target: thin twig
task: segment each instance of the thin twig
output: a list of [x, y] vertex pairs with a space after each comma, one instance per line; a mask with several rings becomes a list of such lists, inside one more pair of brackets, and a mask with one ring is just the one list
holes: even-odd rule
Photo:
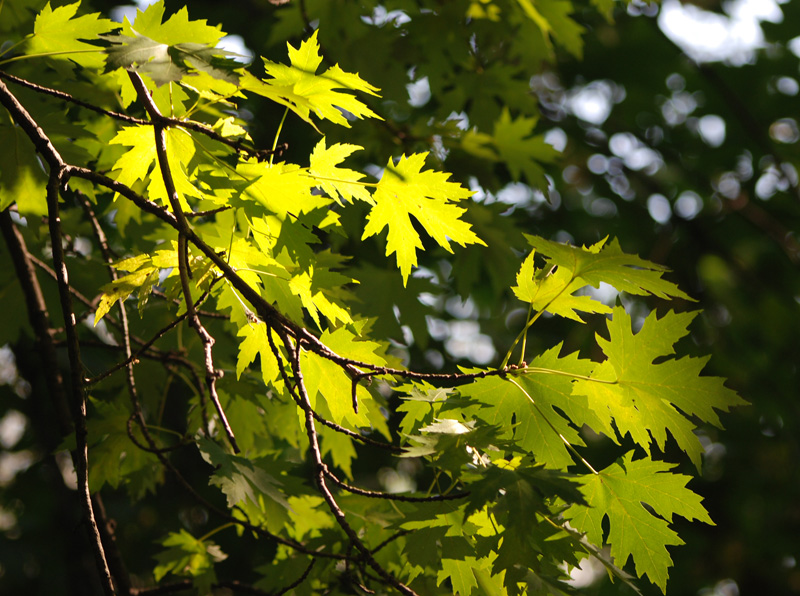
[[204, 211], [197, 211], [186, 213], [186, 217], [206, 217], [222, 212], [232, 209], [232, 206], [223, 206], [218, 208], [210, 210]]
[[4, 79], [37, 92], [55, 97], [59, 99], [73, 103], [91, 111], [108, 116], [112, 118], [134, 124], [145, 125], [149, 125], [148, 121], [133, 117], [124, 114], [101, 108], [91, 103], [80, 100], [69, 94], [62, 91], [36, 84], [0, 70], [0, 78]]
[[41, 359], [48, 393], [58, 414], [57, 418], [62, 436], [72, 433], [71, 415], [60, 369], [52, 331], [51, 321], [43, 293], [34, 269], [32, 256], [27, 249], [23, 236], [14, 224], [8, 209], [0, 211], [0, 227], [10, 254], [25, 300], [28, 319], [34, 332], [36, 351]]
[[[275, 150], [261, 149], [247, 146], [243, 140], [230, 139], [218, 133], [210, 127], [202, 123], [190, 120], [183, 120], [175, 118], [162, 117], [164, 124], [170, 126], [179, 126], [202, 134], [230, 147], [236, 151], [255, 157], [259, 161], [263, 161], [275, 154], [281, 155], [288, 147], [285, 143]], [[8, 80], [37, 92], [52, 96], [62, 100], [70, 102], [97, 113], [132, 124], [148, 126], [154, 124], [153, 122], [105, 109], [79, 99], [65, 92], [33, 83], [0, 70], [0, 78]]]
[[[317, 421], [337, 432], [368, 445], [397, 452], [402, 452], [404, 448], [371, 439], [324, 418], [311, 407], [311, 413]], [[286, 386], [289, 387], [291, 382], [286, 373], [283, 363], [283, 359], [272, 337], [272, 331], [268, 326], [267, 333], [268, 342], [274, 357], [278, 363], [280, 373]], [[295, 393], [290, 391], [290, 394], [297, 405], [299, 407], [305, 411], [306, 406]]]
[[65, 181], [66, 164], [47, 136], [4, 83], [0, 80], [0, 101], [10, 113], [12, 118], [28, 136], [49, 166], [49, 175], [46, 193], [48, 223], [54, 263], [58, 278], [59, 295], [67, 336], [71, 378], [72, 410], [76, 441], [75, 465], [82, 508], [89, 529], [91, 546], [104, 593], [108, 596], [116, 594], [94, 514], [88, 482], [88, 455], [86, 417], [86, 396], [83, 384], [83, 374], [80, 356], [80, 348], [75, 327], [76, 321], [73, 309], [66, 265], [64, 259], [59, 212], [59, 191]]
[[373, 555], [392, 542], [407, 534], [411, 533], [411, 530], [400, 530], [376, 546], [372, 550]]
[[[361, 554], [366, 563], [389, 585], [393, 587], [406, 596], [418, 596], [416, 592], [398, 580], [382, 567], [375, 559], [370, 551], [350, 525], [345, 515], [327, 486], [326, 481], [326, 473], [327, 467], [323, 462], [310, 401], [306, 390], [300, 365], [300, 342], [296, 342], [291, 363], [293, 375], [296, 383], [295, 388], [301, 401], [306, 405], [305, 412], [305, 424], [310, 450], [315, 468], [314, 477], [318, 490], [324, 499], [339, 525]], [[278, 332], [288, 353], [292, 353], [292, 346], [288, 336], [284, 333]]]
[[205, 328], [197, 315], [191, 295], [190, 270], [188, 255], [187, 232], [190, 228], [183, 212], [180, 198], [176, 189], [169, 162], [166, 141], [166, 125], [158, 108], [152, 99], [144, 82], [138, 74], [129, 71], [129, 77], [154, 126], [156, 152], [163, 181], [178, 227], [179, 234], [178, 241], [179, 275], [188, 314], [189, 325], [195, 330], [203, 345], [206, 382], [210, 397], [215, 407], [234, 453], [240, 452], [235, 436], [222, 407], [216, 388], [216, 381], [222, 374], [215, 369], [212, 351], [215, 340]]
[[[126, 356], [125, 367], [127, 384], [133, 411], [132, 418], [135, 418], [142, 428], [146, 427], [145, 421], [138, 396], [133, 367], [134, 365], [131, 344], [131, 337], [128, 318], [124, 300], [118, 300], [122, 330], [123, 346]], [[114, 258], [110, 250], [106, 236], [96, 217], [92, 208], [83, 193], [75, 192], [76, 196], [90, 221], [96, 238], [100, 246], [102, 254], [106, 262], [108, 272], [112, 282], [118, 280], [117, 270], [113, 266]], [[129, 436], [134, 440], [129, 418], [128, 430]]]
[[[148, 357], [147, 353], [154, 343], [160, 339], [172, 329], [178, 326], [186, 317], [186, 312], [185, 314], [175, 318], [167, 325], [156, 333], [151, 339], [146, 342], [134, 353], [127, 355], [126, 359], [114, 365], [105, 371], [85, 381], [87, 385], [92, 385], [101, 381], [110, 376], [117, 371], [135, 362], [142, 357]], [[160, 353], [155, 355], [155, 359], [164, 360], [164, 354]]]
[[330, 471], [327, 465], [324, 470], [325, 475], [343, 490], [366, 497], [406, 502], [434, 502], [460, 499], [469, 496], [470, 492], [464, 492], [447, 495], [439, 495], [424, 497], [415, 497], [399, 494], [388, 493], [377, 491], [366, 490], [347, 484]]
[[83, 382], [84, 376], [76, 325], [69, 286], [68, 274], [64, 258], [61, 235], [59, 208], [59, 189], [62, 183], [61, 168], [55, 169], [51, 168], [47, 189], [48, 221], [54, 264], [58, 279], [58, 286], [62, 312], [65, 323], [70, 368], [73, 420], [75, 427], [76, 447], [75, 451], [77, 455], [76, 472], [81, 501], [91, 537], [91, 545], [101, 577], [101, 583], [106, 596], [116, 594], [106, 558], [96, 519], [94, 515], [89, 486], [88, 459], [88, 431], [86, 421], [86, 392]]
[[[43, 131], [0, 80], [0, 100], [54, 172], [58, 172], [59, 176], [53, 176], [48, 197], [50, 204], [57, 203], [57, 192], [70, 176], [83, 178], [110, 189], [131, 201], [144, 211], [154, 215], [177, 230], [177, 221], [174, 215], [141, 196], [125, 185], [89, 169], [66, 164]], [[200, 504], [221, 517], [261, 536], [272, 540], [309, 556], [341, 560], [346, 558], [342, 555], [312, 550], [299, 543], [276, 535], [260, 527], [239, 519], [214, 506], [199, 494], [162, 453], [156, 453], [156, 457], [178, 480], [185, 490]], [[109, 574], [95, 520], [91, 508], [91, 502], [88, 498], [83, 501], [83, 505], [88, 511], [90, 525], [93, 529], [95, 557], [104, 580], [103, 585], [107, 594], [113, 594], [113, 585]], [[79, 483], [84, 489], [81, 494], [88, 497], [87, 481], [85, 417], [79, 413], [77, 422], [83, 422], [83, 431], [79, 431], [76, 442], [84, 451], [84, 458], [75, 458]], [[49, 323], [40, 289], [38, 293], [42, 309], [34, 309], [37, 333], [41, 332], [40, 337], [49, 336]], [[53, 242], [55, 256], [59, 259], [60, 269], [64, 271], [60, 237]], [[70, 299], [69, 285], [63, 276], [60, 285], [62, 301]], [[159, 450], [145, 426], [143, 433], [151, 449]], [[57, 210], [50, 214], [51, 224], [58, 231], [60, 223]], [[36, 290], [28, 287], [32, 284], [23, 284], [23, 289], [35, 299]], [[71, 322], [75, 316], [68, 308], [64, 318]], [[74, 375], [73, 382], [81, 386], [82, 374]], [[72, 339], [67, 338], [74, 351], [74, 325], [71, 325]], [[80, 360], [72, 357], [76, 369], [80, 372]], [[30, 266], [20, 260], [23, 270], [30, 270]], [[192, 241], [200, 239], [191, 231]], [[213, 250], [204, 245], [204, 249], [216, 255]], [[82, 405], [85, 412], [85, 402], [78, 400]], [[32, 270], [27, 272], [35, 280]], [[51, 369], [57, 371], [57, 363]], [[48, 375], [49, 380], [56, 375]], [[6, 217], [10, 223], [10, 214]]]
[[142, 425], [136, 412], [134, 412], [128, 419], [126, 426], [128, 436], [135, 446], [144, 451], [155, 454], [163, 453], [167, 453], [188, 445], [194, 445], [193, 441], [184, 441], [175, 445], [162, 448], [152, 448], [141, 443], [135, 436], [133, 429], [133, 425], [134, 421], [139, 422], [140, 426]]
[[296, 581], [275, 593], [275, 596], [282, 596], [297, 587], [301, 584], [307, 579], [311, 572], [317, 561], [316, 559], [312, 559], [304, 572]]
[[116, 527], [114, 520], [108, 517], [101, 494], [97, 493], [92, 496], [94, 511], [98, 521], [98, 526], [109, 564], [116, 586], [120, 593], [126, 596], [131, 595], [131, 586], [130, 577], [124, 560], [116, 542], [116, 535], [115, 531]]

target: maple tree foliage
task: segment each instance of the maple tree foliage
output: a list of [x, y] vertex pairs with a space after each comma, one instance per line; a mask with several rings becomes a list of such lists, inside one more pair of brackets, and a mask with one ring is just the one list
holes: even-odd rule
[[[474, 199], [476, 189], [447, 173], [447, 152], [506, 168], [512, 179], [545, 187], [544, 169], [558, 154], [535, 130], [537, 119], [524, 105], [527, 95], [501, 90], [509, 105], [476, 111], [465, 131], [438, 115], [441, 131], [428, 150], [377, 156], [374, 149], [348, 141], [346, 129], [393, 127], [379, 100], [386, 93], [338, 63], [326, 65], [316, 29], [288, 48], [284, 59], [246, 67], [218, 45], [225, 33], [181, 9], [168, 17], [160, 1], [119, 24], [74, 4], [39, 7], [31, 23], [24, 18], [26, 1], [0, 3], [13, 37], [0, 53], [0, 136], [16, 157], [4, 163], [0, 185], [3, 232], [16, 275], [4, 288], [19, 293], [43, 362], [59, 439], [48, 448], [72, 453], [87, 544], [100, 590], [107, 594], [237, 591], [245, 593], [571, 594], [570, 573], [589, 558], [603, 564], [613, 579], [633, 588], [647, 580], [666, 593], [671, 547], [683, 543], [673, 527], [675, 517], [713, 523], [683, 474], [663, 456], [670, 441], [699, 469], [703, 447], [693, 431], [702, 423], [721, 426], [719, 414], [745, 402], [719, 378], [702, 374], [708, 358], [677, 355], [693, 316], [690, 297], [670, 281], [665, 267], [623, 251], [624, 237], [581, 246], [527, 234], [523, 253], [509, 250], [503, 222]], [[432, 295], [431, 264], [493, 258], [499, 250], [506, 265], [486, 274], [522, 315], [509, 319], [510, 338], [498, 357], [433, 372], [410, 361], [408, 348], [426, 343], [425, 301]], [[504, 19], [548, 58], [558, 46], [579, 58], [583, 29], [571, 16], [572, 3], [561, 1], [498, 3], [482, 0], [409, 16], [414, 26], [459, 10], [479, 38]], [[101, 496], [124, 491], [134, 513], [176, 493], [217, 523], [204, 531], [178, 519], [163, 525], [149, 549], [150, 569], [130, 569], [125, 563], [133, 548], [114, 532]], [[528, 339], [546, 319], [559, 319], [597, 331], [590, 352], [563, 339], [538, 351]], [[360, 486], [359, 465], [375, 452], [393, 469], [410, 468], [427, 485]], [[244, 106], [255, 100], [279, 105], [271, 148], [257, 145]], [[283, 128], [308, 127], [317, 138], [307, 155], [296, 160], [280, 143]], [[454, 109], [458, 92], [428, 64], [429, 84], [442, 92], [444, 117]], [[602, 438], [615, 447], [616, 462], [593, 463], [586, 441]], [[242, 548], [259, 551], [258, 565], [242, 577], [228, 566]], [[643, 316], [626, 299], [652, 296], [665, 307]], [[361, 264], [347, 254], [350, 243], [367, 244], [374, 257]], [[58, 297], [42, 294], [42, 271], [55, 277]], [[614, 300], [603, 300], [601, 287], [614, 288]], [[611, 3], [593, 3], [608, 17]]]

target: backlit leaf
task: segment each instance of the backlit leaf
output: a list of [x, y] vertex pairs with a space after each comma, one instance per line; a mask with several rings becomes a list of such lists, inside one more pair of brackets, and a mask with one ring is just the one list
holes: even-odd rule
[[[603, 518], [608, 518], [609, 531], [605, 541], [611, 545], [611, 554], [618, 566], [624, 566], [629, 557], [633, 557], [638, 577], [646, 575], [665, 592], [668, 568], [673, 564], [666, 547], [684, 543], [670, 527], [674, 514], [688, 519], [712, 523], [701, 503], [701, 498], [685, 487], [690, 477], [669, 472], [673, 465], [647, 459], [633, 460], [631, 451], [622, 458], [596, 475], [585, 475], [583, 490], [588, 506], [574, 505], [564, 513], [573, 527], [587, 534], [587, 538], [595, 544], [603, 544]], [[643, 504], [652, 508], [652, 513]]]
[[353, 170], [337, 167], [343, 160], [354, 152], [363, 149], [359, 146], [346, 144], [335, 144], [328, 148], [323, 137], [311, 153], [309, 173], [316, 178], [319, 185], [329, 196], [341, 204], [340, 198], [347, 202], [357, 199], [373, 204], [372, 196], [365, 186], [359, 182], [365, 175]]
[[449, 175], [429, 170], [422, 171], [427, 153], [404, 156], [395, 164], [390, 160], [373, 196], [375, 203], [368, 216], [362, 239], [378, 234], [387, 226], [388, 232], [386, 255], [396, 254], [397, 262], [406, 284], [413, 267], [417, 264], [416, 251], [423, 248], [421, 240], [412, 223], [411, 215], [439, 245], [451, 252], [450, 241], [463, 245], [468, 244], [485, 244], [471, 231], [471, 226], [460, 218], [465, 210], [454, 204], [471, 196], [472, 192], [453, 182], [448, 182]]
[[322, 60], [317, 39], [317, 30], [309, 39], [301, 43], [299, 49], [287, 44], [291, 66], [275, 63], [264, 59], [265, 72], [272, 78], [260, 80], [251, 75], [245, 76], [242, 80], [243, 87], [286, 106], [312, 125], [311, 114], [347, 127], [351, 126], [343, 112], [358, 118], [370, 117], [379, 118], [375, 113], [353, 95], [342, 90], [362, 92], [377, 96], [377, 88], [364, 81], [356, 74], [344, 72], [337, 64], [317, 75], [317, 71]]
[[[637, 295], [646, 295], [651, 294], [661, 298], [675, 297], [687, 300], [692, 300], [673, 283], [662, 279], [662, 275], [667, 271], [665, 267], [623, 252], [617, 240], [613, 239], [607, 244], [605, 239], [588, 247], [577, 247], [551, 241], [535, 236], [525, 235], [528, 242], [539, 254], [546, 257], [548, 265], [566, 269], [569, 273], [569, 278], [561, 277], [565, 284], [567, 279], [580, 281], [580, 286], [590, 285], [598, 289], [602, 281], [611, 285], [619, 291]], [[579, 287], [570, 283], [559, 299], [570, 300], [572, 288]], [[552, 305], [556, 307], [555, 300]]]
[[612, 419], [622, 436], [628, 434], [649, 453], [652, 441], [663, 451], [668, 431], [699, 469], [702, 446], [694, 432], [695, 424], [688, 417], [693, 417], [720, 426], [717, 410], [726, 411], [745, 402], [732, 390], [725, 387], [721, 378], [699, 375], [709, 358], [664, 358], [674, 355], [674, 344], [688, 333], [687, 328], [696, 313], [668, 313], [659, 319], [654, 311], [649, 315], [638, 333], [632, 334], [630, 317], [622, 307], [616, 307], [608, 324], [609, 340], [598, 335], [597, 340], [608, 360], [595, 367], [590, 376], [604, 382], [577, 380], [574, 385], [574, 394], [587, 396], [590, 406], [604, 423], [604, 432], [609, 433]]
[[34, 34], [29, 41], [28, 54], [57, 54], [57, 58], [70, 60], [88, 68], [99, 68], [102, 64], [103, 58], [100, 48], [85, 42], [108, 32], [118, 26], [110, 20], [99, 18], [99, 13], [86, 14], [76, 17], [81, 2], [58, 7], [53, 10], [49, 1], [35, 19]]

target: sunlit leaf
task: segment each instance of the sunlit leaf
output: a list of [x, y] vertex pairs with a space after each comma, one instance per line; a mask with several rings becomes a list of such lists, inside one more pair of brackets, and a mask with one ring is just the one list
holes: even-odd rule
[[355, 118], [380, 117], [352, 94], [343, 91], [358, 91], [377, 96], [377, 88], [364, 81], [356, 74], [345, 72], [337, 64], [318, 74], [317, 71], [322, 61], [315, 30], [309, 39], [301, 43], [299, 49], [287, 44], [291, 66], [275, 63], [264, 59], [264, 66], [269, 79], [260, 80], [251, 75], [245, 76], [242, 81], [243, 87], [288, 107], [303, 119], [312, 124], [311, 114], [347, 127], [350, 125], [345, 113]]
[[605, 431], [609, 435], [612, 420], [623, 436], [629, 433], [635, 441], [649, 452], [653, 442], [663, 451], [668, 431], [698, 468], [703, 449], [694, 431], [695, 425], [690, 416], [717, 425], [721, 424], [716, 410], [726, 411], [745, 402], [732, 390], [724, 386], [721, 378], [700, 375], [709, 358], [671, 358], [675, 353], [673, 345], [687, 334], [687, 327], [697, 313], [667, 313], [659, 319], [654, 311], [647, 318], [638, 333], [632, 333], [630, 317], [622, 307], [616, 307], [608, 324], [609, 340], [598, 335], [597, 341], [608, 359], [595, 367], [590, 376], [606, 383], [577, 379], [573, 390], [575, 394], [588, 396], [589, 406], [604, 423]]
[[665, 593], [668, 568], [673, 564], [666, 547], [684, 543], [669, 525], [676, 514], [688, 519], [712, 523], [701, 503], [701, 498], [685, 487], [690, 477], [669, 472], [673, 465], [646, 459], [633, 460], [630, 452], [622, 458], [598, 474], [585, 476], [583, 491], [589, 506], [574, 505], [564, 514], [575, 528], [587, 534], [587, 538], [597, 545], [604, 542], [603, 520], [607, 517], [609, 529], [605, 542], [611, 545], [611, 555], [620, 567], [632, 556], [639, 576], [647, 575]]
[[461, 219], [464, 209], [454, 204], [474, 194], [456, 183], [448, 181], [449, 175], [429, 170], [422, 171], [427, 154], [415, 154], [408, 157], [402, 156], [396, 165], [390, 160], [373, 196], [376, 204], [369, 213], [362, 237], [364, 239], [381, 232], [385, 227], [389, 227], [386, 254], [395, 254], [405, 284], [413, 268], [417, 263], [417, 250], [423, 248], [421, 240], [411, 221], [411, 215], [439, 245], [452, 253], [450, 241], [463, 245], [468, 244], [485, 244], [471, 230], [471, 226]]

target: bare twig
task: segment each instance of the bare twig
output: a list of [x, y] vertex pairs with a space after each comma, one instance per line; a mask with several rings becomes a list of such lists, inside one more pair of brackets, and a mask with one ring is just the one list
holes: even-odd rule
[[62, 311], [65, 323], [70, 368], [73, 418], [75, 429], [77, 461], [76, 470], [80, 495], [85, 517], [92, 537], [91, 543], [105, 594], [109, 596], [115, 593], [114, 587], [96, 520], [94, 515], [89, 486], [88, 463], [88, 431], [86, 423], [86, 392], [83, 384], [84, 374], [80, 353], [80, 347], [77, 335], [75, 315], [73, 310], [67, 270], [61, 243], [61, 233], [58, 201], [63, 169], [51, 169], [47, 189], [47, 198], [50, 236], [53, 254], [53, 260], [58, 277], [58, 285]]
[[300, 585], [307, 579], [309, 575], [316, 563], [316, 559], [312, 559], [304, 572], [296, 581], [275, 593], [275, 596], [281, 596], [289, 592]]
[[[264, 161], [274, 154], [281, 154], [288, 148], [285, 143], [274, 150], [268, 149], [260, 149], [249, 146], [241, 139], [231, 139], [218, 133], [210, 127], [199, 122], [174, 118], [162, 117], [164, 124], [170, 126], [179, 126], [202, 134], [230, 147], [236, 151], [249, 155], [260, 161]], [[120, 113], [105, 109], [79, 99], [65, 92], [33, 83], [0, 70], [0, 79], [5, 79], [37, 92], [52, 96], [67, 102], [73, 103], [91, 111], [119, 120], [133, 124], [142, 125], [154, 125], [152, 121], [144, 120]]]
[[28, 251], [23, 237], [14, 224], [8, 210], [3, 210], [0, 214], [0, 226], [25, 298], [28, 319], [34, 332], [37, 352], [42, 361], [48, 392], [58, 413], [58, 421], [62, 436], [72, 433], [70, 410], [60, 371], [49, 315], [42, 291], [32, 263], [32, 256]]
[[134, 124], [145, 125], [149, 125], [148, 121], [133, 117], [124, 114], [101, 108], [91, 103], [80, 100], [65, 92], [40, 85], [31, 82], [2, 71], [0, 71], [0, 78], [4, 79], [37, 92], [55, 97], [59, 99], [73, 103], [91, 111], [119, 120]]
[[95, 514], [97, 518], [100, 533], [106, 553], [109, 565], [118, 590], [123, 595], [131, 595], [131, 584], [129, 574], [123, 558], [116, 543], [116, 525], [114, 521], [108, 517], [102, 496], [98, 493], [92, 496]]
[[400, 530], [376, 546], [372, 550], [373, 555], [392, 542], [407, 534], [411, 533], [411, 530]]
[[160, 112], [151, 97], [142, 79], [137, 73], [128, 72], [129, 76], [140, 99], [153, 122], [157, 156], [162, 177], [172, 210], [176, 218], [179, 233], [178, 244], [179, 271], [181, 284], [188, 314], [189, 325], [194, 328], [202, 343], [205, 357], [206, 381], [210, 397], [216, 409], [231, 446], [236, 454], [240, 451], [236, 439], [220, 402], [215, 383], [222, 374], [215, 369], [212, 351], [215, 340], [205, 328], [197, 315], [192, 298], [190, 279], [191, 275], [188, 258], [187, 232], [190, 228], [182, 209], [181, 202], [173, 179], [168, 157], [166, 141], [166, 125]]
[[325, 466], [324, 473], [332, 482], [344, 490], [351, 493], [367, 497], [406, 502], [432, 502], [454, 500], [465, 498], [471, 493], [465, 492], [443, 495], [445, 494], [425, 497], [415, 497], [404, 495], [367, 490], [347, 484], [336, 476], [327, 466]]
[[347, 520], [345, 514], [330, 491], [326, 483], [327, 467], [323, 462], [310, 401], [306, 390], [300, 365], [300, 356], [301, 346], [299, 341], [294, 344], [294, 351], [287, 335], [279, 332], [281, 338], [288, 353], [293, 353], [291, 360], [292, 372], [296, 383], [295, 388], [301, 401], [305, 404], [305, 420], [306, 432], [315, 469], [314, 477], [318, 490], [327, 504], [336, 521], [361, 554], [366, 563], [379, 575], [386, 584], [391, 586], [407, 596], [418, 596], [416, 592], [398, 580], [387, 571], [376, 561], [371, 552], [358, 536]]
[[65, 180], [67, 165], [44, 132], [1, 80], [0, 82], [0, 101], [10, 113], [12, 118], [28, 136], [49, 166], [49, 176], [47, 188], [48, 223], [53, 254], [53, 260], [58, 277], [59, 294], [67, 335], [71, 377], [72, 410], [76, 441], [75, 465], [82, 508], [89, 529], [91, 546], [104, 593], [108, 596], [116, 594], [94, 514], [88, 482], [88, 457], [86, 415], [86, 396], [83, 385], [83, 374], [80, 356], [80, 348], [75, 328], [76, 321], [73, 309], [66, 265], [64, 261], [59, 212], [59, 191]]
[[[312, 408], [310, 410], [315, 420], [337, 432], [348, 436], [365, 444], [397, 452], [402, 452], [404, 448], [371, 439], [324, 418]], [[283, 363], [283, 359], [272, 337], [272, 330], [268, 327], [267, 334], [268, 342], [270, 346], [272, 353], [279, 365], [279, 370], [285, 384], [288, 388], [292, 384], [285, 370]], [[298, 407], [306, 411], [306, 406], [295, 393], [290, 391], [290, 394]]]

